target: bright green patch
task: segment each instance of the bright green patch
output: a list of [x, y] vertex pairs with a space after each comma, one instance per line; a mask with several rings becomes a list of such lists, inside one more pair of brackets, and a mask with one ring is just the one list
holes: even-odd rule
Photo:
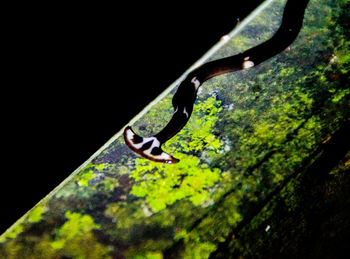
[[65, 214], [67, 221], [57, 230], [55, 238], [51, 243], [51, 247], [55, 250], [60, 250], [57, 252], [62, 252], [71, 256], [74, 258], [110, 258], [108, 254], [110, 247], [106, 247], [98, 243], [91, 231], [100, 228], [89, 215], [83, 215], [79, 213], [74, 213], [67, 211]]
[[28, 216], [28, 221], [34, 223], [40, 221], [42, 218], [42, 214], [45, 212], [46, 208], [41, 204], [39, 205], [38, 205], [30, 211], [29, 215]]
[[91, 163], [83, 169], [76, 177], [78, 185], [87, 187], [89, 185], [89, 181], [95, 178], [96, 176], [96, 172], [94, 171], [100, 171], [104, 169], [105, 165], [103, 164], [101, 164], [95, 165]]
[[[168, 142], [165, 148], [168, 152], [172, 153], [182, 161], [178, 164], [170, 165], [161, 164], [144, 159], [137, 159], [136, 167], [131, 176], [135, 181], [131, 193], [139, 197], [145, 197], [148, 204], [155, 212], [159, 211], [179, 200], [186, 198], [195, 205], [199, 205], [210, 199], [211, 195], [211, 188], [220, 178], [220, 170], [211, 168], [199, 158], [196, 156], [197, 152], [204, 154], [205, 151], [214, 152], [220, 148], [220, 141], [213, 133], [213, 128], [218, 119], [218, 115], [221, 110], [220, 105], [213, 97], [209, 97], [207, 100], [199, 102], [194, 108], [193, 115], [189, 123], [181, 132]], [[182, 154], [187, 152], [188, 155]]]

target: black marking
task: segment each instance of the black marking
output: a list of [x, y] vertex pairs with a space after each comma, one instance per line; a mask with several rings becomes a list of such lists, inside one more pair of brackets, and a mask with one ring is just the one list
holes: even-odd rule
[[139, 149], [143, 151], [146, 150], [150, 148], [154, 140], [152, 140], [142, 145], [143, 146]]
[[133, 137], [132, 141], [135, 145], [136, 144], [142, 143], [143, 139], [143, 138], [135, 134]]
[[157, 147], [154, 147], [151, 152], [151, 154], [156, 156], [161, 154], [163, 151], [162, 152], [161, 148]]
[[[211, 61], [204, 64], [190, 72], [184, 80], [180, 84], [172, 100], [172, 104], [174, 108], [174, 114], [169, 122], [159, 133], [154, 136], [161, 145], [178, 133], [186, 124], [192, 114], [193, 108], [197, 95], [198, 88], [206, 81], [211, 78], [225, 73], [229, 73], [240, 70], [256, 66], [286, 49], [295, 39], [298, 35], [303, 23], [304, 13], [309, 0], [288, 0], [285, 6], [281, 24], [279, 28], [270, 39], [237, 55]], [[150, 156], [142, 151], [150, 149], [154, 140], [144, 143], [140, 150], [129, 144], [124, 130], [124, 137], [128, 146], [134, 151], [142, 156], [151, 160], [168, 163], [176, 163], [180, 160], [172, 157], [167, 160], [157, 157], [157, 154], [161, 154], [161, 147], [154, 147], [150, 153], [155, 156]], [[136, 144], [143, 143], [144, 139], [135, 134], [132, 141]]]

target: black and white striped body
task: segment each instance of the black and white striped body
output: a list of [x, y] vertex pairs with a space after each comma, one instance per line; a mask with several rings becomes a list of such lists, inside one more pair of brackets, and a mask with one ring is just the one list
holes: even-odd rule
[[160, 141], [155, 137], [153, 137], [143, 138], [134, 133], [130, 126], [125, 128], [124, 132], [124, 136], [126, 144], [135, 152], [146, 158], [147, 158], [153, 161], [161, 162], [170, 164], [173, 163], [177, 163], [178, 161], [179, 160], [162, 151]]
[[124, 132], [124, 138], [127, 145], [135, 152], [148, 159], [159, 162], [172, 163], [178, 162], [179, 160], [167, 154], [161, 149], [161, 145], [178, 133], [186, 124], [192, 113], [194, 104], [199, 87], [207, 80], [218, 75], [251, 68], [274, 56], [287, 48], [294, 40], [297, 36], [302, 26], [304, 12], [309, 0], [288, 0], [285, 7], [281, 25], [272, 38], [255, 47], [237, 55], [209, 62], [204, 64], [190, 73], [180, 84], [174, 96], [172, 101], [174, 113], [169, 123], [157, 134], [151, 137], [143, 138], [137, 135], [132, 131], [131, 127], [127, 127]]

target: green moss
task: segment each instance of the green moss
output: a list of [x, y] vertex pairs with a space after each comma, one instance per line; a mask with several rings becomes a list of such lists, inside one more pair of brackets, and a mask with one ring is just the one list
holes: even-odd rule
[[42, 218], [43, 213], [48, 209], [42, 204], [40, 204], [31, 210], [28, 216], [28, 221], [32, 223], [39, 222]]
[[163, 257], [161, 252], [147, 252], [147, 253], [140, 255], [136, 255], [131, 258], [135, 259], [162, 259]]
[[[137, 159], [136, 165], [135, 169], [130, 176], [135, 182], [130, 193], [139, 197], [145, 197], [147, 202], [154, 212], [159, 211], [179, 200], [183, 199], [187, 199], [197, 206], [209, 200], [211, 195], [210, 189], [220, 178], [220, 169], [212, 169], [199, 158], [194, 155], [199, 151], [205, 152], [205, 150], [214, 151], [220, 149], [220, 140], [213, 134], [212, 130], [218, 119], [218, 115], [221, 110], [220, 105], [212, 96], [204, 101], [200, 101], [195, 105], [192, 118], [187, 126], [177, 135], [165, 145], [165, 149], [173, 153], [176, 157], [180, 158], [181, 162], [173, 165], [166, 165], [154, 162], [144, 159]], [[187, 155], [182, 154], [187, 153]]]
[[17, 225], [12, 226], [12, 228], [6, 233], [2, 235], [1, 235], [0, 239], [0, 243], [2, 243], [6, 241], [8, 239], [12, 239], [16, 238], [18, 234], [20, 234], [23, 230], [23, 225], [19, 223], [15, 224]]
[[86, 187], [89, 185], [89, 181], [95, 178], [96, 176], [96, 172], [99, 171], [103, 170], [105, 166], [104, 164], [99, 164], [97, 165], [90, 163], [80, 172], [79, 172], [75, 178], [79, 186], [83, 186]]
[[89, 215], [83, 215], [79, 213], [74, 213], [67, 211], [65, 214], [67, 220], [61, 227], [57, 229], [56, 234], [54, 240], [50, 242], [52, 250], [56, 250], [56, 253], [68, 255], [74, 258], [111, 258], [108, 254], [111, 248], [98, 243], [91, 231], [100, 228]]
[[338, 91], [333, 95], [332, 102], [337, 103], [343, 99], [344, 99], [345, 96], [350, 94], [350, 89], [342, 89]]
[[[328, 173], [325, 184], [310, 185], [315, 179], [322, 180], [318, 171], [311, 177], [294, 177], [295, 173], [308, 168], [326, 150], [325, 145], [334, 139], [333, 134], [341, 129], [350, 116], [349, 103], [349, 27], [347, 23], [349, 16], [348, 0], [311, 0], [300, 36], [287, 50], [254, 68], [211, 78], [202, 87], [189, 122], [183, 130], [163, 146], [166, 151], [181, 159], [180, 163], [175, 165], [164, 165], [141, 159], [127, 148], [121, 136], [111, 143], [68, 182], [51, 196], [47, 203], [42, 203], [29, 212], [24, 219], [0, 238], [0, 258], [107, 258], [123, 254], [127, 258], [160, 258], [167, 253], [176, 258], [207, 258], [215, 250], [229, 244], [227, 248], [236, 257], [242, 256], [256, 258], [267, 255], [272, 251], [286, 251], [287, 256], [298, 257], [298, 245], [314, 239], [304, 239], [312, 229], [320, 230], [324, 235], [311, 231], [311, 235], [323, 238], [341, 234], [341, 228], [347, 229], [348, 215], [341, 213], [334, 214], [325, 224], [320, 224], [313, 228], [308, 225], [321, 217], [339, 201], [339, 208], [350, 208], [344, 198], [350, 192], [343, 186], [348, 180], [350, 162], [348, 154], [341, 167]], [[236, 54], [269, 38], [278, 26], [285, 0], [274, 2], [241, 32], [242, 38], [233, 39], [215, 54], [212, 59]], [[132, 126], [142, 136], [153, 135], [163, 128], [170, 119], [173, 109], [171, 102], [173, 95], [169, 94], [155, 105]], [[311, 216], [309, 220], [305, 214], [309, 207]], [[217, 97], [208, 97], [214, 89]]]
[[[190, 156], [182, 156], [179, 154], [181, 161], [178, 165], [172, 166], [165, 166], [161, 169], [158, 164], [151, 163], [148, 165], [138, 162], [136, 169], [131, 176], [136, 182], [130, 193], [139, 197], [145, 197], [147, 202], [152, 209], [152, 210], [156, 212], [163, 209], [168, 205], [170, 205], [177, 201], [185, 198], [189, 200], [195, 205], [201, 204], [210, 198], [210, 189], [219, 179], [220, 171], [217, 169], [211, 170], [211, 169], [200, 164], [200, 162], [198, 158]], [[186, 168], [186, 173], [184, 176], [184, 168]]]
[[[30, 223], [34, 223], [39, 222], [42, 218], [42, 216], [46, 209], [44, 205], [43, 204], [39, 204], [30, 211], [26, 216], [26, 221], [28, 221]], [[11, 228], [8, 232], [0, 236], [0, 243], [2, 243], [8, 240], [9, 239], [15, 239], [19, 234], [23, 232], [24, 229], [23, 222], [19, 223], [18, 223]]]

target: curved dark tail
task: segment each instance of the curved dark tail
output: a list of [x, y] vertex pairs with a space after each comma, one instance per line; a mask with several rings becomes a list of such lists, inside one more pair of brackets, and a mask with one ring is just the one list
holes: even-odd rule
[[152, 137], [147, 138], [143, 138], [137, 135], [132, 131], [131, 127], [127, 127], [124, 132], [124, 138], [127, 145], [135, 152], [148, 159], [159, 162], [172, 163], [177, 163], [179, 160], [167, 154], [161, 149], [161, 145], [171, 138], [176, 134], [185, 126], [191, 115], [196, 97], [198, 88], [207, 80], [218, 75], [235, 71], [250, 68], [257, 65], [274, 56], [287, 48], [297, 37], [302, 26], [305, 10], [309, 0], [288, 0], [285, 7], [281, 24], [276, 33], [268, 40], [257, 46], [237, 55], [209, 62], [204, 64], [189, 74], [179, 86], [173, 98], [174, 113], [169, 123], [159, 133]]

